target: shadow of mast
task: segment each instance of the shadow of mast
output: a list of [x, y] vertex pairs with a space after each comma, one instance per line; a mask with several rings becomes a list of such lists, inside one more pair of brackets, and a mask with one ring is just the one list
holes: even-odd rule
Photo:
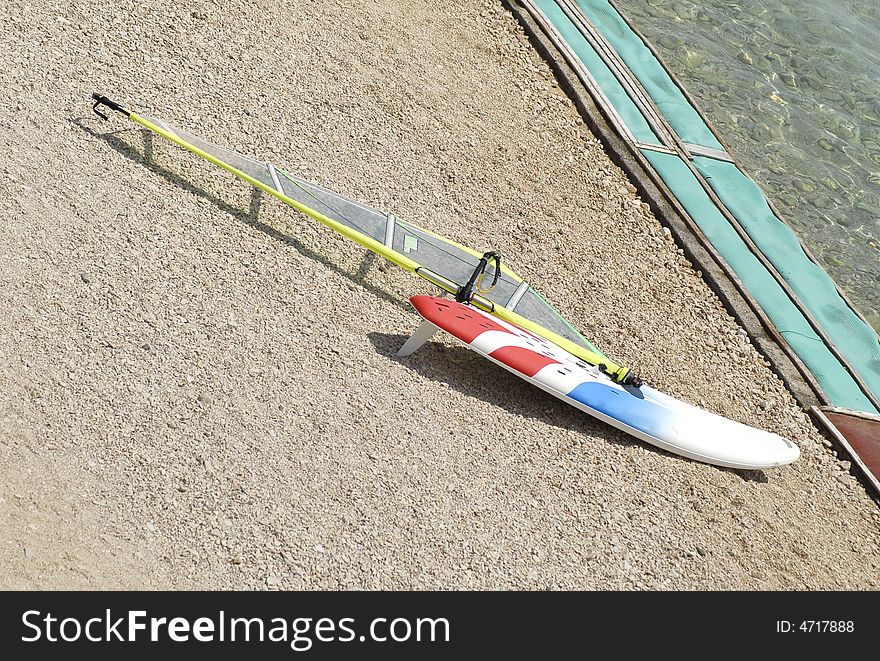
[[318, 262], [335, 273], [362, 287], [378, 298], [404, 309], [411, 310], [407, 304], [391, 292], [365, 280], [377, 257], [374, 253], [367, 251], [357, 270], [353, 272], [345, 269], [322, 254], [311, 249], [296, 238], [277, 229], [259, 219], [263, 191], [252, 187], [249, 210], [245, 211], [201, 187], [177, 173], [157, 163], [154, 158], [154, 134], [146, 129], [140, 129], [144, 141], [143, 153], [119, 137], [119, 133], [130, 133], [139, 129], [126, 129], [108, 132], [98, 132], [86, 123], [92, 117], [77, 117], [68, 120], [93, 137], [102, 140], [116, 152], [146, 168], [176, 186], [209, 202], [227, 214], [296, 250], [305, 257]]

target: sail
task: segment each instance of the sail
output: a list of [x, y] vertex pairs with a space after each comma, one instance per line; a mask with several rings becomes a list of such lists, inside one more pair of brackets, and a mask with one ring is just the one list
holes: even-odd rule
[[[241, 154], [210, 142], [166, 122], [136, 114], [103, 97], [93, 95], [98, 102], [121, 112], [130, 119], [228, 171], [398, 265], [418, 275], [449, 293], [455, 294], [468, 280], [479, 264], [482, 254], [442, 236], [399, 219], [393, 215], [365, 205], [296, 176], [282, 168]], [[592, 365], [600, 365], [605, 372], [620, 382], [631, 379], [630, 370], [616, 364], [603, 354], [568, 322], [526, 281], [503, 264], [496, 285], [487, 291], [478, 288], [471, 303], [494, 315], [517, 324], [565, 349]], [[491, 262], [483, 276], [487, 285], [494, 280], [497, 264]]]

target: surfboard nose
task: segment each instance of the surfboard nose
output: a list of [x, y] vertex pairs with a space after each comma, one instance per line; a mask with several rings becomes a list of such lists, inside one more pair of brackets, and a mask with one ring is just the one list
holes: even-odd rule
[[796, 462], [800, 457], [800, 450], [797, 444], [782, 437], [780, 437], [783, 443], [790, 447], [788, 448], [788, 452], [781, 453], [780, 462], [777, 466], [783, 466]]
[[444, 310], [450, 307], [450, 303], [436, 297], [427, 295], [415, 295], [410, 298], [410, 301], [420, 315], [430, 321], [434, 322], [436, 317], [444, 312]]

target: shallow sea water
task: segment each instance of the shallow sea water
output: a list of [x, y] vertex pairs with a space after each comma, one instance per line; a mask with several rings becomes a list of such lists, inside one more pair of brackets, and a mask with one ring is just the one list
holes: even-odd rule
[[710, 119], [734, 153], [816, 257], [876, 329], [880, 330], [880, 3], [875, 0], [617, 0], [620, 7], [651, 42]]

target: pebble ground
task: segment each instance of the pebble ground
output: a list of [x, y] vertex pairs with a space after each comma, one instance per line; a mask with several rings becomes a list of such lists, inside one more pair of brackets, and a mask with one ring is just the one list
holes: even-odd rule
[[[880, 583], [880, 516], [876, 505], [831, 450], [582, 122], [510, 14], [497, 1], [471, 0], [444, 3], [221, 0], [209, 2], [8, 0], [0, 5], [0, 385], [0, 588], [155, 588], [876, 589]], [[116, 117], [104, 123], [88, 110], [93, 89], [245, 153], [272, 160], [305, 177], [479, 249], [497, 249], [597, 345], [673, 395], [798, 441], [803, 457], [793, 466], [761, 473], [724, 470], [670, 456], [588, 418], [441, 337], [406, 360], [393, 355], [418, 322], [406, 299], [428, 287], [298, 214]]]

